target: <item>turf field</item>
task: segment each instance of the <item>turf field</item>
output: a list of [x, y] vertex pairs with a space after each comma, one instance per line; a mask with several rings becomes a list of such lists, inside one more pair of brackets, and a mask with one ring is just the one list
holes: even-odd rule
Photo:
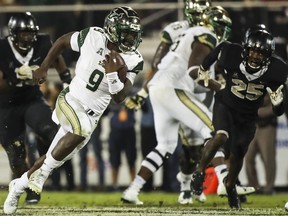
[[[247, 197], [247, 203], [242, 204], [243, 210], [239, 211], [232, 211], [228, 206], [226, 198], [221, 198], [215, 195], [209, 195], [205, 204], [196, 201], [191, 205], [182, 206], [177, 204], [178, 194], [172, 193], [162, 193], [158, 192], [148, 193], [141, 193], [139, 197], [144, 202], [144, 206], [136, 206], [128, 204], [121, 204], [120, 199], [121, 193], [108, 193], [88, 192], [84, 193], [76, 192], [45, 192], [42, 193], [41, 202], [36, 205], [23, 205], [25, 194], [21, 197], [18, 210], [16, 215], [70, 215], [79, 215], [110, 216], [114, 215], [121, 216], [158, 216], [163, 215], [167, 216], [194, 215], [288, 215], [288, 213], [284, 209], [284, 205], [288, 200], [288, 193], [279, 193], [276, 195], [251, 195]], [[0, 191], [1, 208], [3, 209], [3, 204], [7, 194], [7, 191]], [[0, 213], [1, 216], [3, 214], [3, 210], [1, 210]]]

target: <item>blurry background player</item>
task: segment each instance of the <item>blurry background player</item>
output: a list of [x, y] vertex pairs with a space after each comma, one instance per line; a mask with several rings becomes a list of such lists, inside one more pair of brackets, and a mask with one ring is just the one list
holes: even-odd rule
[[[39, 67], [51, 46], [51, 41], [49, 35], [38, 34], [39, 28], [34, 17], [30, 12], [18, 13], [10, 17], [8, 25], [9, 35], [0, 41], [0, 111], [0, 141], [8, 156], [10, 166], [13, 174], [13, 178], [19, 178], [28, 168], [25, 160], [26, 154], [24, 141], [26, 132], [26, 124], [41, 138], [43, 142], [38, 143], [37, 147], [40, 155], [45, 154], [50, 144], [58, 129], [56, 124], [51, 120], [52, 110], [46, 102], [38, 86], [32, 85], [32, 71]], [[54, 66], [58, 72], [62, 81], [69, 83], [71, 79], [70, 73], [61, 55], [54, 61]], [[27, 191], [26, 203], [37, 203], [41, 197], [28, 190]]]
[[[192, 130], [182, 124], [179, 130], [183, 151], [179, 161], [180, 165], [180, 171], [177, 175], [177, 178], [180, 183], [181, 190], [178, 201], [181, 204], [193, 203], [190, 186], [191, 176], [192, 172], [194, 171], [201, 156], [201, 150], [203, 146], [204, 140], [198, 132]], [[152, 62], [152, 71], [155, 75], [158, 69], [158, 65], [169, 50], [170, 47], [181, 34], [190, 27], [201, 25], [203, 12], [207, 9], [211, 7], [211, 0], [186, 0], [184, 12], [186, 20], [173, 22], [165, 27], [162, 32], [161, 41], [157, 49]], [[225, 187], [223, 185], [223, 178], [227, 175], [228, 171], [224, 159], [224, 154], [220, 150], [213, 161], [212, 161], [218, 178], [219, 186], [217, 191], [219, 195], [226, 195]], [[133, 97], [126, 99], [126, 105], [131, 108], [138, 108], [144, 103], [147, 90], [145, 87]], [[200, 93], [196, 94], [199, 99], [210, 109], [212, 109], [213, 101], [213, 91], [209, 91], [205, 90], [208, 93]], [[254, 189], [250, 187], [245, 190], [239, 186], [237, 188], [241, 194], [245, 194]], [[200, 197], [195, 194], [195, 198], [199, 201], [204, 202], [206, 198], [203, 192]], [[197, 93], [197, 89], [194, 91]], [[147, 82], [151, 79], [150, 77]], [[204, 90], [200, 90], [200, 92]]]
[[[157, 171], [174, 152], [178, 143], [178, 133], [180, 122], [199, 132], [205, 139], [209, 139], [213, 130], [212, 120], [212, 113], [208, 109], [197, 97], [194, 92], [195, 87], [194, 82], [187, 71], [192, 61], [200, 64], [202, 59], [214, 48], [219, 41], [226, 40], [231, 27], [231, 21], [226, 12], [223, 8], [217, 7], [208, 9], [203, 13], [207, 16], [203, 20], [203, 26], [195, 26], [190, 28], [187, 22], [187, 30], [182, 32], [172, 45], [170, 49], [157, 66], [157, 71], [153, 77], [148, 83], [149, 93], [154, 114], [155, 127], [158, 145], [145, 158], [137, 175], [128, 188], [122, 193], [122, 201], [137, 204], [143, 204], [138, 198], [140, 190], [153, 173]], [[148, 95], [148, 90], [144, 87], [130, 101], [126, 101], [126, 106], [135, 109], [141, 107], [143, 101]], [[174, 28], [179, 30], [179, 25]], [[190, 190], [190, 185], [188, 185], [188, 190]]]

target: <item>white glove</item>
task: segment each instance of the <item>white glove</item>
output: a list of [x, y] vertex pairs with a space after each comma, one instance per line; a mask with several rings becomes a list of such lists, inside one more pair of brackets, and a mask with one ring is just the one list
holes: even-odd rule
[[209, 83], [209, 79], [211, 79], [211, 71], [207, 70], [202, 70], [204, 69], [200, 66], [198, 70], [198, 75], [197, 79], [194, 80], [197, 82], [197, 83], [202, 80], [204, 81], [204, 86], [207, 87], [208, 87]]
[[23, 80], [32, 80], [32, 71], [33, 71], [40, 67], [36, 65], [31, 66], [25, 65], [23, 65], [19, 68], [17, 68], [15, 69], [16, 75], [17, 78]]
[[266, 89], [270, 97], [271, 102], [273, 105], [274, 106], [278, 106], [282, 103], [283, 99], [283, 94], [282, 90], [284, 86], [282, 84], [281, 87], [280, 85], [274, 93], [268, 86]]

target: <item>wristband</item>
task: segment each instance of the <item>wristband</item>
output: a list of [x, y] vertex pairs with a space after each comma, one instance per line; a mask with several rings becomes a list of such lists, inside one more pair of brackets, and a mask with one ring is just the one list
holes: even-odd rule
[[143, 88], [139, 90], [137, 94], [142, 97], [145, 98], [149, 97], [148, 96], [148, 94], [144, 88]]
[[106, 76], [108, 84], [109, 92], [112, 94], [116, 94], [121, 91], [124, 87], [124, 85], [120, 80], [118, 76], [118, 72], [110, 72], [112, 73], [107, 73]]
[[72, 80], [70, 71], [68, 68], [63, 71], [65, 72], [60, 73], [59, 76], [61, 80], [63, 83], [67, 83], [70, 84], [71, 80]]

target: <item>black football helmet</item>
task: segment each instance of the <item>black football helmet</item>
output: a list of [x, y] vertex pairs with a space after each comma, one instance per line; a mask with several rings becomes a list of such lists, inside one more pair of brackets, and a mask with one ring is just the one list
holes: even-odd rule
[[249, 35], [253, 32], [259, 30], [267, 30], [266, 26], [263, 24], [257, 24], [257, 25], [250, 27], [246, 30], [243, 41], [243, 43], [246, 43], [247, 40]]
[[271, 62], [269, 60], [271, 56], [275, 50], [275, 42], [273, 36], [266, 30], [258, 30], [250, 33], [247, 38], [243, 45], [243, 53], [242, 51], [243, 62], [246, 68], [247, 72], [251, 72], [253, 73], [258, 71], [264, 67], [269, 66], [267, 65]]
[[202, 21], [202, 15], [204, 11], [212, 5], [211, 0], [185, 0], [185, 4], [184, 13], [186, 20], [189, 22], [190, 26], [200, 25]]
[[36, 20], [33, 15], [29, 12], [24, 12], [26, 13], [18, 13], [12, 16], [11, 17], [8, 23], [9, 36], [10, 36], [13, 43], [19, 50], [24, 51], [28, 51], [32, 48], [33, 44], [37, 39], [37, 34], [39, 30], [39, 26], [37, 25]]
[[140, 23], [140, 19], [136, 12], [130, 7], [125, 6], [121, 6], [114, 9], [110, 11], [110, 12], [106, 17], [104, 23], [104, 30], [105, 34], [109, 41], [113, 43], [118, 46], [118, 47], [123, 53], [127, 52], [131, 52], [135, 51], [138, 47], [142, 40], [141, 38], [142, 34], [142, 28]]
[[227, 11], [222, 7], [220, 6], [213, 6], [208, 8], [204, 11], [203, 18], [203, 26], [205, 26], [213, 31], [216, 35], [219, 41], [219, 42], [227, 40], [231, 34], [232, 22]]

